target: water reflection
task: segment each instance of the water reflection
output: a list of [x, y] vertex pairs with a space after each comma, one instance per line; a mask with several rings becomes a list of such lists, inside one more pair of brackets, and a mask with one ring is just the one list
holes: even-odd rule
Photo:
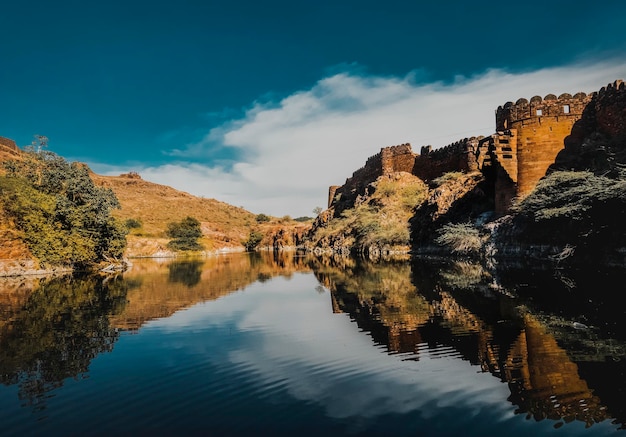
[[170, 316], [177, 311], [206, 300], [215, 299], [238, 290], [262, 277], [270, 278], [278, 274], [289, 275], [296, 271], [310, 269], [291, 256], [257, 254], [253, 256], [219, 257], [203, 260], [149, 260], [135, 263], [133, 269], [122, 276], [68, 276], [49, 279], [37, 277], [0, 278], [0, 382], [5, 385], [18, 385], [20, 398], [25, 404], [40, 410], [45, 409], [45, 401], [51, 391], [62, 386], [65, 379], [86, 377], [91, 360], [99, 354], [112, 351], [121, 331], [135, 331], [147, 321]]
[[1, 294], [2, 319], [0, 323], [0, 381], [6, 385], [18, 384], [19, 388], [19, 397], [27, 405], [40, 409], [45, 408], [45, 400], [48, 393], [61, 385], [66, 378], [79, 378], [87, 372], [91, 360], [100, 353], [111, 351], [118, 336], [117, 330], [110, 325], [108, 316], [123, 310], [128, 284], [121, 280], [106, 281], [100, 277], [67, 277], [53, 279], [7, 279], [4, 283], [6, 292]]
[[[0, 380], [6, 386], [17, 386], [21, 403], [37, 410], [45, 409], [49, 396], [69, 379], [83, 379], [97, 355], [111, 355], [112, 381], [94, 378], [106, 389], [112, 384], [130, 392], [102, 394], [102, 405], [94, 402], [92, 422], [99, 420], [98, 408], [106, 409], [117, 396], [132, 395], [137, 414], [159, 407], [160, 420], [179, 425], [187, 421], [186, 408], [214, 411], [211, 419], [224, 426], [241, 426], [226, 422], [241, 413], [238, 405], [263, 409], [266, 398], [272, 406], [293, 402], [278, 409], [293, 418], [293, 431], [322, 408], [324, 419], [339, 421], [326, 425], [316, 421], [320, 433], [349, 424], [351, 432], [397, 431], [400, 435], [436, 420], [462, 431], [465, 422], [503, 427], [514, 423], [513, 414], [556, 428], [571, 423], [596, 429], [595, 423], [613, 421], [622, 427], [626, 420], [625, 402], [626, 324], [611, 284], [615, 277], [602, 272], [568, 272], [512, 266], [494, 271], [473, 263], [396, 259], [373, 262], [347, 257], [308, 257], [285, 253], [263, 253], [183, 260], [138, 260], [130, 271], [116, 277], [69, 277], [53, 279], [5, 279], [0, 294]], [[185, 403], [172, 403], [170, 391], [185, 392]], [[120, 341], [124, 332], [134, 333], [132, 343]], [[602, 290], [591, 295], [588, 288], [602, 284]], [[125, 359], [141, 368], [126, 367]], [[160, 381], [158, 393], [154, 389], [154, 380]], [[480, 435], [478, 428], [466, 434]]]
[[148, 321], [170, 316], [181, 309], [188, 308], [200, 302], [217, 299], [221, 297], [240, 290], [257, 281], [266, 281], [278, 275], [289, 277], [296, 272], [312, 270], [305, 258], [295, 257], [291, 254], [283, 253], [262, 252], [250, 254], [239, 254], [198, 259], [165, 260], [161, 259], [136, 260], [132, 269], [124, 274], [124, 280], [137, 284], [127, 293], [127, 302], [123, 311], [111, 318], [112, 325], [125, 330], [137, 330]]
[[[430, 352], [437, 350], [444, 354], [457, 353], [464, 359], [508, 383], [512, 395], [507, 400], [518, 406], [516, 413], [523, 413], [535, 420], [552, 419], [557, 427], [575, 420], [584, 422], [588, 426], [612, 418], [622, 425], [626, 419], [624, 412], [624, 367], [613, 373], [626, 356], [623, 341], [609, 337], [614, 331], [597, 332], [593, 339], [589, 339], [589, 326], [563, 318], [563, 310], [572, 300], [562, 301], [559, 314], [545, 313], [551, 307], [520, 294], [519, 285], [536, 293], [557, 293], [554, 282], [533, 282], [526, 269], [523, 283], [515, 282], [515, 275], [508, 277], [506, 271], [499, 271], [497, 279], [479, 265], [465, 262], [435, 264], [425, 261], [414, 261], [411, 271], [405, 263], [379, 265], [368, 263], [341, 263], [335, 267], [328, 263], [316, 270], [317, 278], [331, 290], [334, 312], [345, 311], [380, 344], [385, 345], [390, 353], [412, 353], [411, 359], [418, 361], [426, 346]], [[611, 317], [614, 308], [602, 313], [598, 304], [593, 311], [595, 320], [613, 328], [622, 317]], [[578, 363], [595, 363], [593, 382], [598, 382], [598, 391], [583, 378]], [[614, 393], [601, 399], [595, 392], [613, 387]], [[555, 280], [571, 291], [572, 281], [563, 281], [556, 275]], [[571, 328], [568, 333], [550, 328], [567, 326]], [[588, 300], [589, 290], [579, 290], [578, 294]], [[503, 279], [510, 285], [508, 289], [500, 285]], [[543, 299], [554, 304], [554, 297]], [[610, 344], [614, 347], [610, 351], [605, 344]]]
[[173, 283], [178, 282], [190, 287], [197, 285], [201, 281], [202, 267], [205, 262], [198, 260], [185, 260], [183, 261], [174, 261], [168, 264], [169, 276], [169, 281]]

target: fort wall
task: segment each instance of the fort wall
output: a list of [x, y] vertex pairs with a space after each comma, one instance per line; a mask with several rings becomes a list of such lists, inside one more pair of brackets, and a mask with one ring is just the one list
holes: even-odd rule
[[382, 175], [390, 175], [397, 172], [405, 172], [410, 173], [425, 181], [432, 180], [450, 171], [475, 171], [479, 169], [477, 158], [480, 143], [483, 137], [473, 137], [463, 139], [436, 150], [429, 146], [421, 147], [422, 154], [413, 153], [410, 143], [381, 148], [380, 152], [368, 158], [365, 165], [354, 172], [345, 182], [343, 186], [329, 186], [328, 207], [334, 204], [339, 193], [345, 202], [345, 199], [354, 199], [359, 195], [365, 194], [368, 186]]
[[623, 143], [626, 139], [626, 83], [621, 80], [617, 80], [606, 87], [601, 88], [593, 100], [593, 110], [595, 117], [595, 130], [606, 136], [611, 143]]
[[477, 152], [479, 147], [480, 140], [484, 137], [473, 137], [463, 139], [433, 151], [430, 146], [422, 147], [422, 154], [416, 156], [415, 162], [411, 173], [425, 181], [430, 181], [448, 172], [455, 171], [461, 171], [468, 172], [478, 170]]
[[[20, 150], [16, 143], [12, 140], [4, 137], [0, 137], [0, 160], [14, 159], [19, 157]], [[0, 167], [0, 173], [3, 173], [3, 171]]]

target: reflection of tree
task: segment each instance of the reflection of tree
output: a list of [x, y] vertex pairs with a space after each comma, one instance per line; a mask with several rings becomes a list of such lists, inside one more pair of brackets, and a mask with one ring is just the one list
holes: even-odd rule
[[276, 276], [291, 276], [294, 272], [311, 271], [310, 258], [290, 252], [260, 251], [262, 252], [235, 253], [208, 257], [195, 261], [182, 261], [177, 260], [167, 261], [151, 259], [135, 260], [132, 269], [124, 273], [124, 280], [141, 284], [130, 290], [127, 297], [128, 301], [123, 312], [111, 318], [112, 325], [121, 329], [135, 330], [140, 328], [146, 321], [157, 318], [167, 317], [179, 310], [196, 304], [203, 301], [216, 299], [241, 289], [257, 281], [267, 281]]
[[169, 272], [169, 281], [181, 283], [188, 287], [192, 287], [200, 282], [202, 271], [201, 269], [204, 264], [204, 262], [197, 260], [184, 260], [180, 261], [175, 261], [167, 265]]
[[113, 280], [104, 285], [101, 277], [66, 277], [44, 282], [29, 297], [25, 305], [13, 315], [0, 331], [0, 380], [4, 385], [19, 384], [19, 396], [30, 405], [45, 409], [44, 401], [46, 393], [63, 384], [63, 380], [70, 377], [78, 377], [86, 372], [91, 361], [100, 353], [111, 351], [119, 333], [109, 325], [108, 316], [121, 310], [125, 304], [126, 284], [119, 280]]

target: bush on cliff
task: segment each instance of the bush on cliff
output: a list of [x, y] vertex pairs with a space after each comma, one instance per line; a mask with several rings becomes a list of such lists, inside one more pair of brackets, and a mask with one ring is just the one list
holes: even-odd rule
[[251, 231], [247, 240], [242, 243], [245, 246], [246, 250], [251, 251], [255, 250], [262, 240], [264, 235], [260, 232], [256, 231]]
[[531, 194], [512, 208], [515, 218], [511, 224], [516, 238], [524, 242], [560, 245], [570, 245], [576, 249], [579, 254], [590, 253], [602, 254], [613, 248], [626, 247], [626, 236], [623, 231], [626, 218], [626, 179], [597, 176], [590, 172], [574, 171], [558, 171], [543, 178]]
[[87, 166], [71, 163], [49, 151], [26, 151], [20, 161], [7, 161], [5, 165], [6, 175], [0, 177], [0, 200], [3, 208], [18, 230], [22, 232], [23, 238], [32, 253], [39, 261], [53, 265], [70, 265], [77, 269], [108, 259], [121, 257], [126, 245], [126, 228], [111, 215], [112, 210], [119, 207], [119, 202], [111, 190], [96, 186], [90, 177]]
[[438, 231], [438, 235], [434, 242], [440, 245], [446, 247], [453, 253], [464, 255], [475, 255], [479, 254], [483, 246], [485, 239], [481, 234], [480, 230], [470, 223], [449, 223], [442, 226]]
[[414, 208], [426, 199], [428, 190], [426, 184], [418, 178], [407, 173], [399, 173], [395, 175], [379, 177], [372, 185], [373, 192], [369, 196], [358, 199], [352, 208], [344, 209], [338, 217], [332, 217], [322, 225], [318, 223], [314, 228], [310, 236], [312, 245], [320, 248], [344, 251], [367, 252], [378, 249], [408, 247], [410, 243], [409, 219], [412, 215]]

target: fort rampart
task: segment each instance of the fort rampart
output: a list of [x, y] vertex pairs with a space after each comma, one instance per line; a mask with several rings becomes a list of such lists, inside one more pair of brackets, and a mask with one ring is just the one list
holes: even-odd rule
[[345, 197], [354, 198], [360, 194], [364, 194], [367, 186], [383, 175], [390, 175], [397, 172], [405, 172], [410, 173], [426, 181], [431, 180], [451, 171], [473, 171], [478, 169], [476, 154], [481, 137], [473, 137], [464, 139], [434, 151], [428, 146], [421, 148], [422, 154], [417, 154], [412, 151], [411, 145], [407, 143], [389, 147], [382, 148], [380, 152], [368, 158], [365, 165], [354, 172], [352, 176], [346, 180], [343, 186], [329, 186], [328, 206], [332, 205], [338, 193]]
[[[588, 94], [581, 92], [572, 95], [565, 93], [558, 96], [550, 93], [544, 97], [520, 98], [514, 103], [508, 102], [495, 110], [496, 132], [488, 137], [469, 137], [435, 150], [430, 146], [422, 146], [420, 155], [413, 152], [409, 143], [383, 148], [380, 152], [369, 158], [363, 167], [353, 173], [343, 186], [332, 186], [329, 190], [329, 207], [333, 204], [337, 194], [362, 194], [366, 187], [382, 175], [403, 171], [408, 172], [426, 181], [434, 179], [445, 173], [453, 171], [469, 172], [474, 171], [488, 171], [494, 185], [496, 212], [503, 213], [507, 211], [513, 198], [526, 196], [546, 173], [564, 147], [567, 138], [573, 147], [580, 147], [580, 141], [576, 146], [576, 139], [583, 138], [585, 132], [594, 131], [605, 132], [608, 137], [626, 141], [626, 84], [619, 80], [596, 92]], [[592, 122], [578, 123], [584, 112], [593, 113]]]

